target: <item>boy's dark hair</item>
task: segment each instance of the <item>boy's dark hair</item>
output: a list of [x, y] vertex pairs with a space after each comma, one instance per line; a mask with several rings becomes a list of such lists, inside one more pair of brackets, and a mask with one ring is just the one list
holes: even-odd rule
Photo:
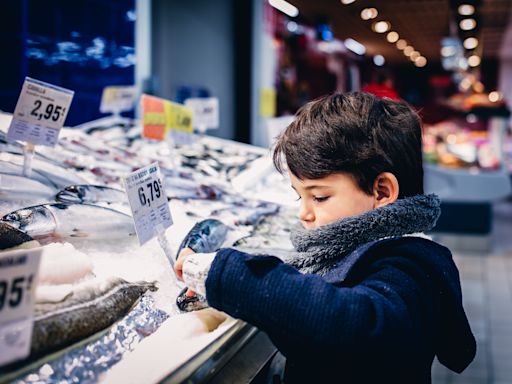
[[284, 169], [283, 159], [293, 175], [299, 178], [317, 179], [333, 173], [347, 173], [353, 176], [358, 185], [365, 192], [371, 195], [375, 178], [382, 172], [391, 172], [397, 177], [399, 184], [399, 198], [423, 194], [422, 139], [420, 118], [405, 102], [381, 99], [367, 93], [354, 92], [342, 94], [337, 93], [309, 102], [298, 111], [295, 119], [278, 138], [274, 148], [273, 161], [278, 171], [282, 173]]

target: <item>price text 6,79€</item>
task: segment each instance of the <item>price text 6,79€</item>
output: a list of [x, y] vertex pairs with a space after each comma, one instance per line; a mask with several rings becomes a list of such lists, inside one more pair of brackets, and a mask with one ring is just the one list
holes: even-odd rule
[[152, 202], [157, 199], [161, 198], [161, 191], [162, 185], [160, 179], [147, 183], [145, 187], [141, 185], [138, 189], [138, 193], [140, 202], [142, 206], [148, 205], [150, 207]]

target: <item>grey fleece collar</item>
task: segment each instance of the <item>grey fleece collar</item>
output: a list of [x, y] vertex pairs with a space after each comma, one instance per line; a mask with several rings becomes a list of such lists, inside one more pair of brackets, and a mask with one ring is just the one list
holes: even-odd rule
[[315, 273], [323, 275], [333, 268], [337, 262], [361, 245], [375, 240], [427, 231], [433, 228], [440, 215], [440, 200], [435, 194], [429, 194], [405, 198], [383, 207], [375, 209], [357, 216], [348, 217], [326, 225], [310, 230], [299, 228], [292, 232], [291, 240], [297, 252], [292, 254], [287, 254], [284, 261], [296, 267], [304, 273]]

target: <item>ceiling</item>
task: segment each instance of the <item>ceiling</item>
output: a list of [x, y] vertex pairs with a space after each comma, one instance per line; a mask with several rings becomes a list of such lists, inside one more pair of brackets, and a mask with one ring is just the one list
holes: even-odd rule
[[[322, 17], [326, 17], [333, 31], [335, 37], [343, 40], [350, 37], [355, 39], [366, 46], [368, 55], [382, 54], [388, 62], [399, 63], [408, 61], [401, 51], [396, 48], [395, 44], [388, 43], [386, 39], [386, 33], [380, 34], [373, 32], [371, 28], [372, 22], [383, 20], [391, 22], [391, 28], [430, 61], [440, 61], [440, 42], [442, 38], [450, 35], [450, 29], [457, 31], [456, 14], [449, 4], [458, 2], [453, 0], [357, 0], [351, 4], [345, 5], [339, 0], [290, 0], [299, 10], [299, 16], [309, 23], [314, 24]], [[497, 56], [500, 50], [501, 42], [509, 21], [512, 7], [512, 0], [482, 0], [477, 10], [480, 16], [479, 23], [480, 40], [484, 58], [493, 58]], [[375, 7], [378, 11], [377, 19], [365, 21], [361, 19], [360, 14], [361, 10], [368, 7]], [[468, 0], [468, 4], [474, 1]]]

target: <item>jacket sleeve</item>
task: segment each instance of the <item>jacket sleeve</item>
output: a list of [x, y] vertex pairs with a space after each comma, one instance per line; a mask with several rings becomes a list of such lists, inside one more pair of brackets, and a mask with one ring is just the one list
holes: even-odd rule
[[369, 349], [383, 350], [391, 344], [400, 349], [400, 343], [407, 351], [415, 341], [414, 337], [420, 333], [416, 328], [423, 317], [422, 311], [429, 307], [422, 295], [421, 283], [413, 277], [425, 275], [412, 264], [408, 265], [407, 260], [381, 264], [371, 268], [366, 278], [353, 287], [339, 287], [327, 282], [320, 275], [302, 274], [276, 257], [268, 256], [253, 256], [231, 249], [224, 249], [218, 252], [206, 280], [206, 297], [211, 306], [254, 325], [269, 334], [278, 348], [282, 350], [299, 340], [301, 345], [314, 350], [343, 352], [352, 353]]

